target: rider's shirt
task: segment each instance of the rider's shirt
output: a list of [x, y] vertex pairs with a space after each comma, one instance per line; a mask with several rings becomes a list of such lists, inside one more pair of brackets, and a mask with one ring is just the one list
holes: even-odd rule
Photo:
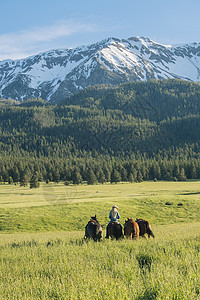
[[118, 219], [120, 219], [120, 215], [118, 211], [117, 211], [115, 219], [112, 214], [112, 209], [109, 214], [110, 222], [111, 222], [115, 221], [119, 223]]

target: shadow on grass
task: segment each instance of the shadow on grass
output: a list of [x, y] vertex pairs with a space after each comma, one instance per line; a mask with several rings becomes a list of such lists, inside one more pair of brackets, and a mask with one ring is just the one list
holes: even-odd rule
[[158, 292], [156, 288], [147, 288], [143, 294], [138, 296], [136, 299], [137, 300], [152, 300], [157, 299]]
[[180, 195], [199, 195], [200, 193], [200, 192], [188, 192], [179, 194]]
[[153, 258], [151, 255], [144, 253], [146, 254], [141, 254], [143, 253], [139, 254], [136, 257], [137, 260], [139, 265], [140, 269], [144, 270], [146, 267], [149, 271], [149, 273], [151, 269], [151, 265], [154, 259]]
[[14, 248], [29, 247], [33, 247], [38, 245], [38, 242], [33, 239], [30, 241], [14, 242], [8, 246], [12, 247], [10, 248]]

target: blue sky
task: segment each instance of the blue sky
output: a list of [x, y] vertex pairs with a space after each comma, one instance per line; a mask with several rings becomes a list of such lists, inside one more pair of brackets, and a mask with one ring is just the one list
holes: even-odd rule
[[78, 46], [96, 42], [108, 37], [112, 37], [127, 38], [133, 36], [141, 36], [148, 37], [158, 42], [165, 44], [174, 44], [181, 43], [200, 42], [200, 0], [168, 0], [164, 1], [160, 0], [145, 0], [141, 1], [129, 0], [103, 0], [99, 1], [91, 0], [39, 0], [0, 0], [1, 15], [0, 18], [0, 60], [9, 58], [14, 59], [26, 57], [46, 50], [60, 48], [72, 48]]

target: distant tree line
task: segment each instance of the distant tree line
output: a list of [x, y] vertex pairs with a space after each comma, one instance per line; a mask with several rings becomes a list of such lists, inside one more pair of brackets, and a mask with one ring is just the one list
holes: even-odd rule
[[107, 182], [116, 183], [121, 181], [126, 182], [140, 182], [144, 180], [152, 180], [183, 181], [187, 179], [200, 179], [200, 159], [181, 160], [172, 160], [164, 159], [157, 161], [153, 159], [137, 160], [128, 160], [116, 158], [111, 158], [110, 160], [106, 160], [102, 157], [101, 159], [88, 159], [81, 158], [68, 161], [58, 160], [54, 161], [46, 159], [45, 160], [41, 159], [36, 161], [30, 159], [22, 163], [21, 161], [10, 162], [0, 161], [0, 182], [16, 183], [20, 183], [21, 186], [27, 186], [30, 182], [32, 187], [38, 187], [38, 181], [55, 182], [57, 183], [62, 181], [67, 185], [71, 183], [78, 184], [85, 182], [89, 184], [99, 183], [103, 184]]

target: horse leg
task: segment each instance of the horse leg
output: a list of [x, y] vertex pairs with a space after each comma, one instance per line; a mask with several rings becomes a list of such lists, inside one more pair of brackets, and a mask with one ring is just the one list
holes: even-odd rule
[[104, 238], [109, 239], [108, 224], [106, 228], [106, 237]]
[[99, 233], [98, 231], [97, 238], [98, 241], [99, 243], [102, 237], [102, 232], [100, 231]]
[[149, 239], [151, 235], [154, 239], [155, 237], [151, 229], [149, 233], [148, 232]]
[[124, 238], [122, 225], [120, 223], [120, 238]]
[[152, 236], [154, 239], [155, 237], [153, 233], [149, 233], [151, 234], [148, 234], [148, 238], [150, 238]]

